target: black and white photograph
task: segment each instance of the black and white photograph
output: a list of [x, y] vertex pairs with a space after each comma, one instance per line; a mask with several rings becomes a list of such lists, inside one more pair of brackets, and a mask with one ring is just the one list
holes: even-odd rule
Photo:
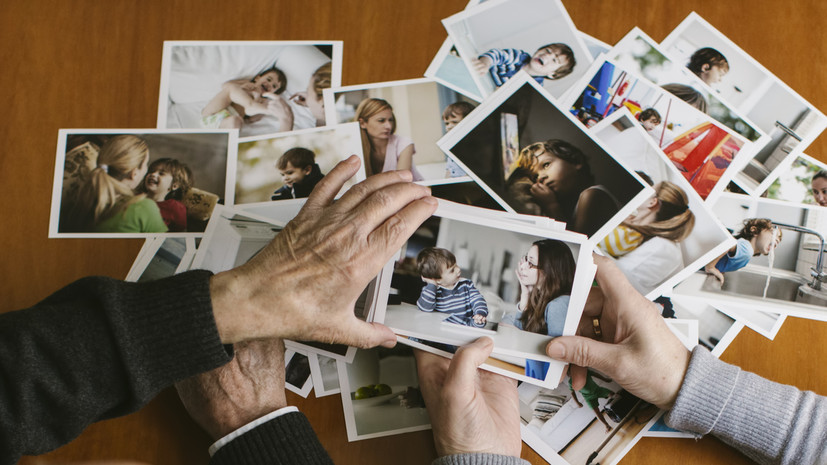
[[593, 237], [609, 232], [652, 194], [652, 189], [644, 180], [618, 160], [588, 133], [586, 129], [531, 79], [525, 76], [515, 76], [451, 132], [439, 140], [439, 146], [509, 211], [546, 217], [565, 223], [567, 230]]
[[217, 128], [238, 130], [241, 138], [322, 126], [326, 124], [321, 89], [341, 85], [342, 43], [338, 41], [165, 41], [164, 46], [158, 116], [158, 128], [178, 129]]
[[327, 356], [311, 352], [307, 354], [310, 362], [310, 367], [314, 393], [317, 398], [340, 393], [340, 388], [338, 375], [337, 360]]
[[232, 131], [200, 131], [180, 132], [164, 130], [100, 129], [64, 129], [59, 132], [52, 198], [49, 237], [148, 237], [160, 234], [171, 236], [202, 235], [216, 205], [223, 203], [231, 187], [228, 183], [228, 167], [235, 164], [237, 145], [236, 133]]
[[305, 354], [286, 349], [284, 354], [285, 366], [285, 388], [294, 393], [306, 398], [313, 389], [313, 384], [311, 375], [309, 357]]
[[412, 348], [398, 343], [393, 349], [381, 347], [357, 351], [352, 363], [338, 362], [339, 381], [348, 440], [355, 441], [430, 429], [430, 419], [420, 390], [415, 358]]
[[827, 126], [827, 117], [821, 112], [699, 15], [693, 12], [661, 42], [662, 49], [676, 61], [683, 64], [707, 83], [712, 90], [769, 136], [771, 140], [758, 152], [734, 179], [748, 194], [764, 191], [766, 187], [765, 180], [789, 156], [794, 156], [804, 151]]
[[189, 237], [185, 238], [179, 237], [161, 237], [147, 238], [126, 277], [126, 281], [139, 282], [151, 281], [171, 276], [189, 269], [196, 250], [196, 239]]
[[478, 88], [481, 97], [488, 97], [494, 90], [520, 71], [529, 75], [555, 97], [560, 97], [587, 69], [592, 59], [562, 3], [558, 0], [490, 0], [474, 6], [443, 20], [443, 24]]

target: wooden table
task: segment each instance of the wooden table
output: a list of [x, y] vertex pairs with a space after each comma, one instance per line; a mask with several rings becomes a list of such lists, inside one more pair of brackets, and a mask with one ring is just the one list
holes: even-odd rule
[[[2, 112], [0, 168], [3, 224], [0, 233], [5, 246], [0, 263], [1, 312], [29, 306], [56, 289], [82, 276], [96, 274], [124, 278], [143, 241], [137, 240], [47, 239], [47, 231], [58, 128], [148, 128], [155, 127], [163, 40], [243, 40], [344, 39], [344, 85], [420, 77], [446, 35], [439, 20], [464, 8], [464, 0], [281, 1], [146, 0], [141, 2], [81, 0], [5, 0], [0, 11], [0, 108]], [[696, 10], [817, 107], [827, 110], [825, 27], [827, 3], [797, 0], [782, 3], [741, 0], [687, 0], [679, 3], [656, 0], [565, 0], [565, 4], [579, 29], [612, 44], [636, 25], [659, 41], [692, 10]], [[42, 459], [50, 462], [95, 459], [125, 459], [161, 464], [206, 463], [209, 438], [188, 418], [173, 392], [168, 390], [138, 413], [91, 426], [77, 440]], [[827, 365], [827, 324], [789, 318], [773, 343], [747, 329], [741, 333], [722, 358], [769, 378], [827, 394], [827, 379], [818, 368]], [[346, 442], [340, 400], [335, 396], [305, 400], [292, 395], [288, 399], [306, 413], [336, 463], [427, 463], [435, 454], [429, 432], [351, 443]], [[643, 439], [621, 463], [747, 463], [744, 457], [716, 440]], [[825, 137], [813, 144], [807, 152], [825, 161]], [[535, 464], [544, 462], [526, 446], [523, 455]], [[26, 459], [21, 463], [40, 463], [38, 459]]]

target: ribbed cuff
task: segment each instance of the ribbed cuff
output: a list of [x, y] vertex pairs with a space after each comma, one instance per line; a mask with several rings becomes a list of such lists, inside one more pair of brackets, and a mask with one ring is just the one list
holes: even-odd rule
[[458, 454], [441, 457], [433, 461], [431, 465], [530, 465], [530, 463], [518, 457], [495, 454], [479, 453], [471, 453], [467, 454]]
[[227, 464], [231, 465], [262, 464], [285, 464], [332, 465], [332, 461], [318, 440], [306, 417], [301, 412], [295, 412], [282, 415], [247, 432], [217, 450], [210, 461], [210, 465], [220, 465]]
[[210, 272], [199, 270], [183, 273], [169, 278], [138, 284], [102, 281], [102, 286], [109, 286], [106, 293], [110, 299], [109, 305], [117, 310], [108, 312], [114, 338], [130, 359], [147, 362], [133, 367], [128, 375], [132, 378], [130, 382], [137, 390], [146, 389], [150, 391], [170, 385], [176, 381], [210, 370], [229, 362], [232, 357], [232, 350], [222, 345], [213, 314], [210, 295]]

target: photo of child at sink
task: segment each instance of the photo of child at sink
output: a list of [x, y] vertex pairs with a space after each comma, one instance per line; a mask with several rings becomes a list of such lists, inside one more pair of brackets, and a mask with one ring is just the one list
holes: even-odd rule
[[425, 284], [417, 301], [417, 306], [421, 311], [428, 312], [436, 311], [451, 314], [445, 321], [465, 326], [484, 327], [486, 323], [488, 314], [488, 307], [482, 295], [470, 280], [461, 278], [461, 270], [453, 253], [447, 249], [435, 247], [428, 247], [419, 252], [417, 259], [417, 268]]
[[723, 284], [724, 280], [724, 273], [735, 271], [745, 267], [753, 256], [769, 255], [774, 248], [778, 246], [782, 238], [782, 233], [780, 229], [774, 226], [770, 219], [762, 218], [752, 218], [745, 221], [742, 229], [735, 237], [737, 241], [736, 245], [706, 265], [703, 271], [714, 276]]

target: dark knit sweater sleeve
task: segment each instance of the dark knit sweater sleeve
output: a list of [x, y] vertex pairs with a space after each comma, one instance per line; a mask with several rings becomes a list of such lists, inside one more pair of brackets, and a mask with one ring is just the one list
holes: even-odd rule
[[15, 464], [21, 455], [41, 454], [69, 442], [93, 422], [133, 412], [153, 398], [158, 392], [176, 381], [227, 363], [232, 357], [221, 343], [212, 312], [209, 288], [210, 272], [192, 271], [166, 279], [145, 283], [130, 283], [99, 277], [81, 279], [65, 287], [33, 307], [0, 315], [0, 464]]
[[674, 428], [699, 434], [712, 434], [761, 464], [827, 464], [827, 398], [808, 391], [803, 392], [793, 386], [778, 384], [719, 360], [698, 345], [694, 350], [687, 372], [674, 406], [666, 418], [668, 425]]
[[265, 464], [276, 465], [283, 464], [332, 465], [332, 461], [319, 441], [306, 417], [301, 412], [293, 412], [282, 415], [247, 432], [231, 441], [219, 449], [213, 456], [210, 465], [252, 465]]

